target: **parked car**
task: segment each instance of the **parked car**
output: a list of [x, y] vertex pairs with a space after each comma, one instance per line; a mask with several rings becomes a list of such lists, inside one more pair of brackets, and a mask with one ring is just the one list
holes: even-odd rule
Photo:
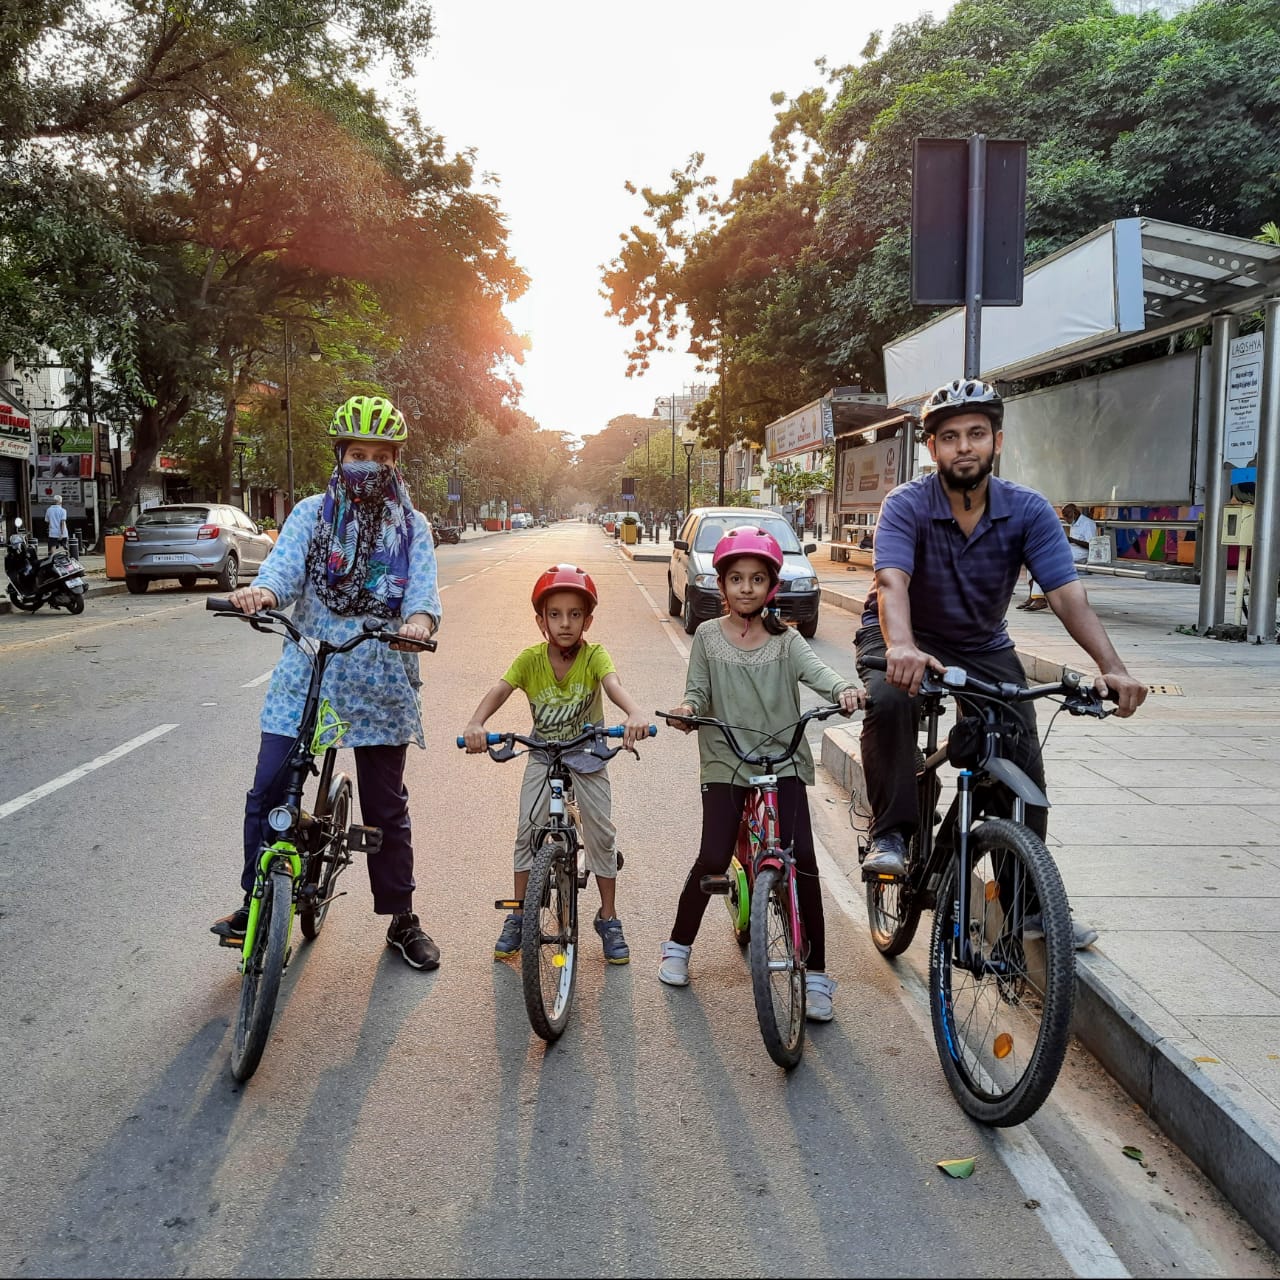
[[668, 609], [672, 616], [681, 616], [686, 633], [692, 634], [701, 622], [722, 615], [724, 609], [711, 559], [718, 541], [731, 529], [745, 525], [764, 529], [777, 540], [784, 554], [780, 588], [774, 600], [784, 621], [794, 623], [802, 636], [812, 638], [816, 633], [819, 615], [820, 589], [816, 573], [807, 555], [817, 549], [815, 542], [802, 546], [789, 522], [776, 513], [766, 509], [736, 507], [709, 507], [691, 509], [673, 541], [668, 574]]
[[242, 510], [225, 504], [187, 503], [152, 507], [141, 514], [134, 525], [124, 530], [123, 560], [126, 588], [133, 594], [144, 593], [153, 579], [176, 578], [185, 589], [193, 587], [199, 578], [214, 578], [221, 591], [234, 591], [241, 577], [256, 575], [274, 543]]

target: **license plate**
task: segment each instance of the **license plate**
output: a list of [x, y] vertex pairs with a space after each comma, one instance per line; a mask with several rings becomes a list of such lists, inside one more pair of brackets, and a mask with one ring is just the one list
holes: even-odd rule
[[86, 585], [84, 577], [77, 577], [66, 580], [65, 585], [70, 588], [84, 588]]
[[154, 562], [178, 563], [186, 562], [188, 557], [182, 554], [156, 554], [151, 557]]

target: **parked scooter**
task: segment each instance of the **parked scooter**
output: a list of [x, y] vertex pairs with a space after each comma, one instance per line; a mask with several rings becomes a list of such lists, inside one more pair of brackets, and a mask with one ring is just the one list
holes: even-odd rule
[[22, 533], [22, 519], [15, 519], [14, 526], [17, 531], [8, 538], [4, 567], [8, 578], [7, 595], [15, 608], [33, 613], [46, 603], [55, 608], [66, 608], [73, 616], [82, 612], [87, 584], [82, 565], [61, 547], [43, 559], [39, 555], [36, 537]]
[[434, 544], [438, 546], [442, 543], [458, 544], [460, 540], [461, 528], [457, 526], [444, 526], [433, 526], [433, 536]]

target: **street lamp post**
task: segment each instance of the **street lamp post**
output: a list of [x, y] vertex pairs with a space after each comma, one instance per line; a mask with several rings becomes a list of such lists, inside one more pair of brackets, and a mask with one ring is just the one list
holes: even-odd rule
[[683, 445], [686, 457], [686, 503], [685, 510], [687, 514], [691, 507], [691, 459], [695, 446], [693, 441], [685, 441]]
[[[292, 510], [295, 499], [294, 465], [292, 439], [290, 379], [291, 348], [290, 331], [290, 317], [282, 314], [284, 347], [284, 400], [286, 435], [286, 462], [288, 501], [289, 509]], [[314, 332], [308, 325], [301, 326], [311, 338], [311, 346], [307, 354], [313, 362], [318, 362], [323, 354], [317, 343]]]

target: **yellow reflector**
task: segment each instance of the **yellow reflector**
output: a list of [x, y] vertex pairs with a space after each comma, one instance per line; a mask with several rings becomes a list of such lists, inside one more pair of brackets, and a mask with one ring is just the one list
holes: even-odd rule
[[993, 880], [986, 883], [985, 888], [985, 898], [987, 902], [991, 902], [995, 900], [999, 897], [1000, 889], [998, 882]]
[[997, 1059], [1002, 1059], [1008, 1056], [1012, 1052], [1013, 1046], [1013, 1038], [1008, 1032], [998, 1034], [994, 1042], [994, 1054]]
[[566, 960], [564, 955], [558, 952], [553, 958], [553, 964], [555, 968], [564, 967]]

